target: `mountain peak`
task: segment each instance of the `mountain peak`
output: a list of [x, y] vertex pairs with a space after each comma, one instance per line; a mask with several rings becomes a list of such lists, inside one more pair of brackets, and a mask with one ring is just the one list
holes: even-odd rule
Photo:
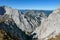
[[8, 8], [12, 8], [11, 7], [4, 5], [5, 6], [0, 6], [1, 7], [6, 8], [4, 7]]
[[58, 8], [53, 11], [53, 13], [59, 13], [60, 11], [60, 6], [59, 4]]

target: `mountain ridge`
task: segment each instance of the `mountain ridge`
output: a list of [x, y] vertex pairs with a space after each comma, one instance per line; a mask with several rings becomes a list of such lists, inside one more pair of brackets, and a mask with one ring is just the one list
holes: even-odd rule
[[[47, 40], [52, 37], [55, 38], [56, 35], [60, 34], [60, 8], [58, 8], [52, 12], [48, 17], [48, 18], [44, 20], [45, 21], [41, 23], [41, 26], [36, 29], [35, 32], [37, 35], [38, 36], [38, 40]], [[39, 30], [38, 31], [38, 29], [39, 29]]]

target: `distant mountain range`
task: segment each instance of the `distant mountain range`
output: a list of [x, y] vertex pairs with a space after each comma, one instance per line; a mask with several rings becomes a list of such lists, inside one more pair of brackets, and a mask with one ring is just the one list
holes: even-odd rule
[[49, 14], [53, 12], [53, 10], [20, 10], [23, 14], [27, 12], [28, 11], [34, 11], [35, 14], [43, 12], [48, 16]]

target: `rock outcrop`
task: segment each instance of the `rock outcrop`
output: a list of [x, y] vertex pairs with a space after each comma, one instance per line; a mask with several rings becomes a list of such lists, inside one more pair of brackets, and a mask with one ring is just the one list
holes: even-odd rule
[[52, 14], [50, 14], [48, 18], [43, 21], [45, 22], [42, 22], [40, 27], [39, 27], [33, 32], [37, 34], [36, 36], [38, 36], [38, 39], [41, 40], [49, 40], [47, 39], [51, 37], [55, 38], [56, 35], [60, 34], [60, 8], [57, 9], [52, 12]]

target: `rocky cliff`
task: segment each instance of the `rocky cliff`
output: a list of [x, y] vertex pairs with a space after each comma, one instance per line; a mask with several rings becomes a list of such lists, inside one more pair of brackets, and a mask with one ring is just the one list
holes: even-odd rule
[[[60, 6], [59, 8], [53, 11], [52, 14], [49, 15], [47, 19], [43, 20], [45, 21], [41, 23], [41, 26], [40, 26], [33, 32], [37, 34], [36, 36], [38, 37], [38, 40], [48, 40], [49, 38], [55, 38], [55, 40], [57, 40], [56, 35], [59, 35], [60, 33]], [[54, 39], [50, 39], [52, 40]], [[38, 29], [39, 29], [39, 30], [38, 31]]]

